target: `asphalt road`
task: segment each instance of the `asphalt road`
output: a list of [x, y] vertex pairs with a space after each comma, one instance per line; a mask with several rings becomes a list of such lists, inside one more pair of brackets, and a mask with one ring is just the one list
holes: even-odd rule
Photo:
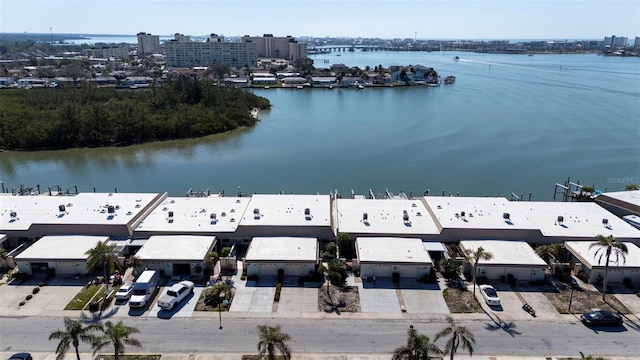
[[[168, 321], [148, 318], [131, 318], [124, 320], [125, 324], [138, 328], [141, 332], [134, 336], [142, 342], [143, 348], [129, 350], [158, 353], [255, 353], [258, 341], [256, 325], [267, 323], [280, 325], [292, 338], [290, 343], [293, 353], [368, 354], [377, 353], [390, 353], [397, 347], [405, 344], [407, 327], [412, 323], [417, 330], [433, 339], [434, 335], [446, 325], [442, 322], [409, 322], [405, 320], [321, 320], [299, 319], [271, 319], [223, 320], [223, 330], [219, 329], [218, 319], [174, 318]], [[475, 355], [517, 355], [521, 356], [564, 355], [579, 356], [580, 351], [586, 354], [617, 356], [637, 356], [640, 352], [640, 327], [627, 321], [623, 327], [591, 329], [578, 322], [536, 320], [507, 324], [498, 324], [489, 320], [459, 321], [473, 332], [476, 338]], [[57, 342], [48, 340], [49, 333], [62, 327], [62, 318], [1, 318], [0, 323], [0, 351], [15, 351], [54, 352]], [[88, 345], [81, 344], [81, 351], [90, 352]], [[441, 340], [437, 344], [441, 346], [445, 343]]]

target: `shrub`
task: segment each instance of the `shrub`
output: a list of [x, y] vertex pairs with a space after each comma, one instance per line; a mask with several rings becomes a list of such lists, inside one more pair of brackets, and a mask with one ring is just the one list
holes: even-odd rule
[[242, 275], [241, 276], [241, 280], [243, 281], [247, 279], [246, 275], [244, 274]]
[[427, 273], [418, 280], [419, 281], [423, 283], [436, 283], [437, 281], [437, 274], [435, 269], [433, 268], [432, 267], [428, 275]]
[[21, 301], [19, 304], [19, 306], [21, 306], [25, 305], [25, 301]]
[[40, 289], [41, 288], [37, 287], [33, 289], [32, 292], [33, 294], [37, 294], [40, 290]]
[[26, 300], [30, 300], [33, 296], [30, 294], [26, 296]]
[[630, 289], [633, 289], [631, 278], [625, 277], [623, 280], [623, 282], [624, 286]]
[[44, 282], [40, 282], [38, 286], [41, 287], [45, 286], [46, 284], [46, 282], [42, 281]]

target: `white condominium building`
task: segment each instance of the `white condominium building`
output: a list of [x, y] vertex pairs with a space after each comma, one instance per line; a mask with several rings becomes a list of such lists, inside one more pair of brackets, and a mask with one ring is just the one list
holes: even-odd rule
[[302, 58], [307, 58], [306, 43], [297, 42], [292, 36], [280, 37], [275, 37], [271, 34], [265, 34], [261, 37], [254, 37], [246, 35], [242, 37], [242, 42], [247, 43], [256, 43], [257, 57], [278, 58], [286, 59], [294, 62]]
[[159, 35], [148, 34], [144, 32], [137, 33], [138, 49], [138, 55], [149, 55], [159, 53], [161, 53], [161, 48], [159, 39]]
[[240, 68], [247, 66], [255, 66], [257, 62], [256, 43], [239, 43], [225, 42], [223, 37], [213, 34], [204, 42], [199, 42], [191, 41], [190, 38], [181, 34], [176, 34], [175, 39], [165, 43], [166, 64], [170, 67], [184, 67], [207, 66], [217, 63], [224, 63], [232, 67]]

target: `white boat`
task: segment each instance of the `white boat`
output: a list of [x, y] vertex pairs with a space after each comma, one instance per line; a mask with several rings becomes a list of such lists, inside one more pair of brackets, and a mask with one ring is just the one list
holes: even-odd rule
[[364, 89], [365, 88], [364, 85], [358, 84], [357, 87], [357, 89]]

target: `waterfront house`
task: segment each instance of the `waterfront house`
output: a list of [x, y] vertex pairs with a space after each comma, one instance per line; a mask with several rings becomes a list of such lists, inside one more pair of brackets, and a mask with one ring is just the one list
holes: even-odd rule
[[278, 275], [278, 271], [283, 271], [285, 276], [305, 276], [315, 272], [319, 257], [319, 253], [318, 242], [316, 238], [298, 237], [256, 237], [251, 240], [244, 262], [246, 272], [248, 276], [252, 276], [256, 275], [261, 277], [268, 276], [274, 277]]
[[[591, 247], [595, 240], [591, 241], [568, 241], [564, 243], [565, 247], [570, 253], [572, 257], [571, 261], [574, 274], [586, 282], [591, 283], [597, 283], [603, 280], [606, 260], [606, 254], [600, 260], [600, 255], [604, 253], [605, 249], [601, 249], [597, 255], [598, 247]], [[630, 242], [623, 242], [629, 251], [624, 260], [622, 258], [616, 259], [614, 254], [611, 255], [607, 275], [607, 281], [613, 283], [618, 283], [623, 282], [627, 279], [634, 283], [640, 282], [640, 248]]]
[[311, 86], [314, 87], [328, 87], [336, 85], [336, 78], [334, 77], [312, 77], [311, 80]]
[[357, 257], [354, 261], [354, 270], [360, 271], [360, 276], [364, 279], [369, 278], [392, 277], [395, 272], [401, 278], [419, 279], [429, 274], [430, 270], [433, 266], [433, 262], [421, 239], [415, 238], [383, 237], [358, 237], [356, 240], [356, 251]]
[[[548, 266], [546, 262], [536, 254], [532, 247], [527, 243], [523, 241], [495, 240], [464, 240], [460, 242], [460, 250], [476, 252], [478, 248], [482, 247], [486, 253], [492, 253], [492, 259], [479, 261], [476, 269], [478, 277], [482, 276], [490, 280], [502, 280], [513, 279], [519, 281], [539, 281], [544, 279], [545, 273]], [[473, 267], [473, 263], [466, 263], [465, 267], [467, 271], [471, 272]]]
[[214, 236], [169, 235], [163, 236], [151, 236], [136, 253], [136, 257], [140, 259], [143, 263], [142, 268], [146, 268], [159, 271], [166, 276], [185, 276], [200, 275], [205, 271], [207, 254], [215, 250], [216, 240]]

